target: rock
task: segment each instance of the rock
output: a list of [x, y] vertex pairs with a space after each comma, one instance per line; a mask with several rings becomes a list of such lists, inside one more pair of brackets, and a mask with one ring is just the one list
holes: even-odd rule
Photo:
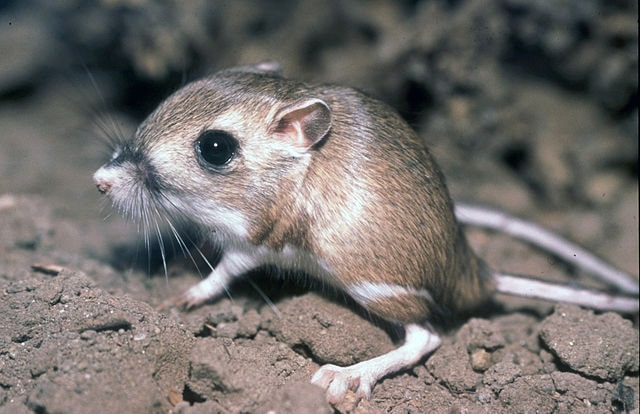
[[543, 321], [540, 333], [540, 337], [549, 349], [565, 364], [573, 370], [585, 375], [609, 381], [618, 381], [627, 373], [638, 372], [639, 363], [638, 330], [634, 328], [631, 322], [614, 313], [605, 313], [601, 315], [595, 315], [593, 311], [583, 310], [576, 306], [557, 305], [554, 313]]
[[279, 305], [281, 316], [273, 319], [268, 329], [278, 340], [303, 353], [307, 352], [321, 363], [330, 363], [343, 366], [353, 364], [386, 353], [395, 347], [386, 333], [381, 329], [373, 325], [346, 307], [327, 301], [312, 293], [286, 300]]
[[265, 402], [259, 411], [270, 414], [295, 414], [299, 413], [320, 414], [330, 414], [334, 412], [326, 401], [325, 392], [321, 388], [305, 382], [299, 383], [291, 383], [274, 393], [274, 395]]
[[28, 279], [0, 283], [5, 294], [0, 305], [0, 312], [4, 315], [0, 330], [0, 348], [12, 350], [10, 358], [2, 358], [3, 374], [19, 380], [13, 383], [2, 380], [8, 400], [26, 397], [25, 404], [34, 411], [81, 413], [96, 407], [106, 412], [151, 411], [160, 407], [167, 411], [170, 407], [168, 397], [172, 389], [182, 391], [187, 377], [189, 352], [194, 338], [178, 325], [145, 304], [126, 297], [113, 296], [96, 287], [93, 281], [82, 273], [64, 269], [55, 277], [35, 273]]

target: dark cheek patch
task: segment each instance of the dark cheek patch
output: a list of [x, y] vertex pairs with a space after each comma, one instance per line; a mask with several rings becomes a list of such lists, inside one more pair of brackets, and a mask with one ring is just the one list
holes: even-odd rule
[[151, 163], [145, 154], [145, 150], [141, 148], [133, 148], [128, 145], [123, 145], [117, 157], [108, 164], [115, 166], [120, 166], [126, 163], [130, 163], [133, 168], [135, 179], [143, 184], [143, 185], [149, 192], [154, 193], [162, 191], [165, 188], [163, 182], [156, 169]]
[[149, 163], [146, 158], [140, 162], [136, 164], [137, 172], [138, 176], [146, 188], [151, 192], [158, 192], [163, 190], [164, 186], [159, 176], [155, 167]]

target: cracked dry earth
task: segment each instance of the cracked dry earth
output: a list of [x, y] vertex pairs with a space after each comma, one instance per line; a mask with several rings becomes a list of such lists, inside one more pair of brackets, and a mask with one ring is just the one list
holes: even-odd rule
[[[332, 301], [317, 292], [306, 292], [291, 281], [283, 283], [287, 291], [279, 294], [272, 281], [261, 285], [276, 303], [269, 307], [249, 285], [235, 286], [228, 298], [188, 312], [155, 310], [164, 298], [196, 281], [196, 274], [180, 261], [169, 269], [169, 278], [150, 277], [143, 272], [119, 271], [102, 262], [64, 251], [65, 240], [80, 236], [72, 223], [57, 218], [44, 198], [6, 194], [0, 197], [2, 216], [2, 316], [0, 354], [1, 412], [85, 412], [93, 407], [102, 412], [268, 412], [333, 412], [471, 412], [606, 412], [632, 410], [638, 407], [638, 331], [632, 322], [612, 313], [599, 314], [567, 305], [537, 309], [514, 304], [516, 311], [497, 308], [480, 317], [472, 318], [447, 333], [442, 347], [417, 367], [384, 380], [375, 389], [370, 401], [357, 401], [352, 394], [339, 406], [332, 408], [325, 403], [322, 391], [307, 382], [320, 363], [350, 364], [391, 350], [395, 333], [381, 329], [344, 304], [337, 295]], [[135, 297], [146, 291], [146, 302]]]

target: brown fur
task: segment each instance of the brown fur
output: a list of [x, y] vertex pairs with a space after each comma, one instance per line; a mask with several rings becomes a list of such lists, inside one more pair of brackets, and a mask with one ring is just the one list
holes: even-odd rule
[[[319, 95], [332, 107], [335, 117], [333, 127], [325, 143], [314, 154], [299, 199], [308, 216], [313, 250], [330, 263], [339, 278], [347, 284], [363, 281], [392, 283], [416, 289], [426, 289], [440, 308], [456, 310], [472, 307], [487, 299], [493, 288], [487, 284], [489, 279], [481, 274], [479, 261], [470, 249], [454, 218], [451, 201], [442, 176], [433, 159], [407, 124], [385, 105], [349, 89], [332, 88]], [[404, 295], [369, 307], [372, 311], [385, 318], [405, 323], [422, 321], [429, 316], [428, 304], [423, 298]], [[349, 198], [356, 191], [368, 195], [357, 218], [346, 222], [339, 218], [352, 209]]]
[[[482, 265], [470, 249], [454, 218], [453, 207], [441, 173], [429, 153], [409, 126], [387, 106], [352, 89], [329, 86], [312, 86], [265, 73], [230, 70], [189, 85], [166, 100], [137, 131], [139, 142], [150, 153], [169, 155], [171, 162], [154, 164], [165, 191], [187, 204], [201, 203], [187, 211], [181, 211], [179, 206], [163, 205], [165, 209], [188, 215], [195, 221], [216, 228], [215, 218], [206, 217], [208, 208], [240, 209], [249, 220], [249, 238], [255, 245], [264, 244], [275, 250], [291, 245], [321, 258], [334, 273], [328, 282], [344, 288], [360, 282], [387, 283], [430, 293], [433, 303], [418, 295], [402, 294], [369, 305], [369, 310], [384, 318], [404, 323], [419, 322], [428, 318], [434, 306], [455, 311], [476, 305], [488, 297], [493, 289]], [[205, 129], [220, 128], [233, 134], [240, 143], [240, 155], [221, 171], [213, 173], [202, 168], [190, 168], [176, 171], [175, 165], [192, 165], [194, 161], [193, 143]], [[315, 113], [310, 106], [296, 113], [288, 112], [287, 106], [306, 98], [321, 100], [330, 110], [329, 114]], [[306, 116], [301, 132], [306, 135], [323, 134], [318, 143], [312, 139], [304, 149], [305, 140], [295, 135], [295, 121]], [[328, 134], [318, 122], [328, 122], [327, 115], [331, 118]]]
[[[257, 215], [252, 240], [279, 249], [288, 243], [310, 251], [323, 258], [344, 285], [366, 281], [385, 282], [428, 291], [438, 306], [455, 311], [475, 306], [489, 296], [492, 290], [477, 258], [470, 249], [454, 218], [451, 201], [442, 176], [433, 159], [410, 128], [388, 107], [351, 89], [334, 87], [313, 87], [298, 85], [297, 93], [324, 100], [332, 110], [333, 122], [328, 136], [311, 150], [311, 163], [303, 169], [284, 164], [282, 170], [296, 173], [283, 177], [270, 188], [260, 188], [258, 192], [277, 192], [274, 198], [265, 198], [264, 202], [270, 208]], [[423, 320], [429, 317], [429, 304], [422, 298], [405, 295], [370, 306], [370, 310], [385, 318], [405, 323]], [[359, 212], [354, 211], [353, 197], [362, 198]], [[268, 81], [290, 85], [290, 81], [275, 79]]]

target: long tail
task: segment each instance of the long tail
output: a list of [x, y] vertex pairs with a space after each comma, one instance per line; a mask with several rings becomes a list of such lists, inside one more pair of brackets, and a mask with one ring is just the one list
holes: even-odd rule
[[[517, 218], [500, 211], [484, 207], [459, 203], [455, 204], [455, 213], [458, 221], [464, 224], [487, 228], [502, 232], [530, 243], [551, 253], [576, 266], [593, 274], [602, 281], [617, 288], [627, 294], [638, 296], [640, 290], [638, 282], [626, 273], [621, 271], [579, 246], [553, 233], [534, 223]], [[548, 284], [557, 289], [558, 285]]]
[[632, 314], [637, 314], [639, 310], [639, 299], [630, 297], [616, 296], [582, 288], [576, 288], [550, 282], [542, 281], [523, 276], [496, 272], [493, 276], [496, 283], [496, 290], [501, 293], [545, 300], [575, 304], [599, 310], [606, 310]]

